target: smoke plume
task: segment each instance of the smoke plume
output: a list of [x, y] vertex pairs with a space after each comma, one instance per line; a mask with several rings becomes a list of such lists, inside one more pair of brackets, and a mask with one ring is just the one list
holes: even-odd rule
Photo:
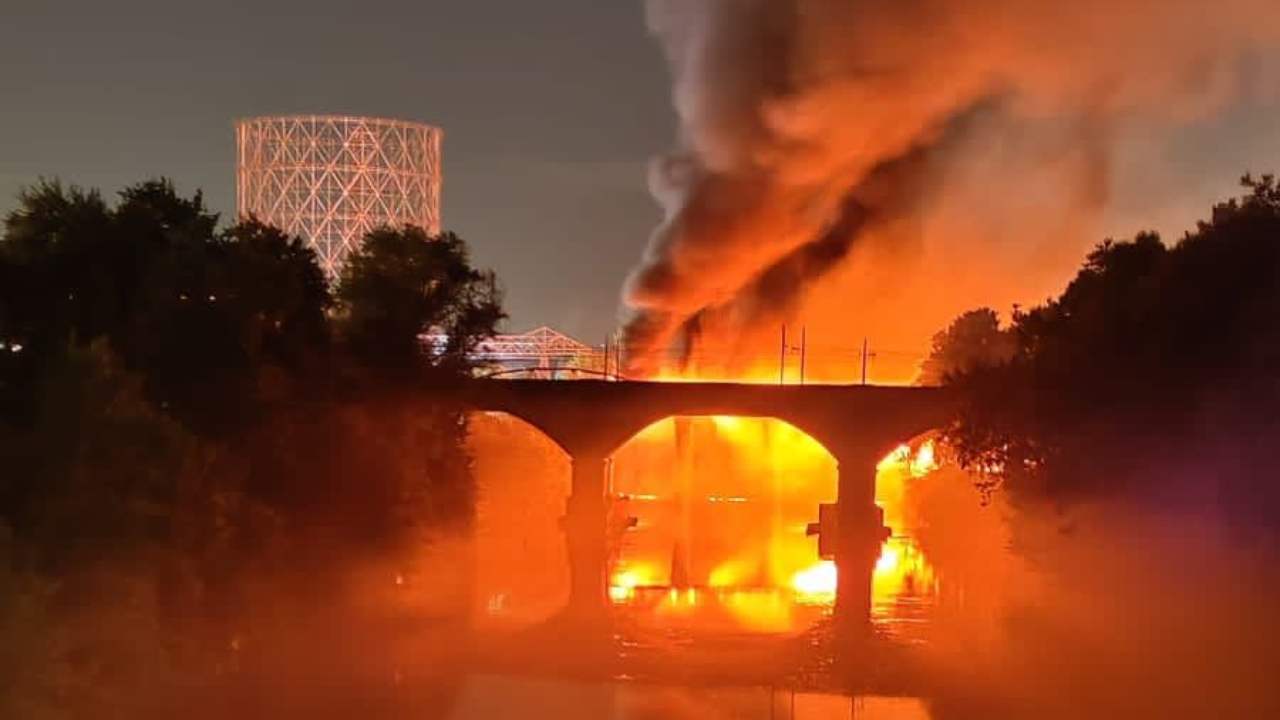
[[1280, 23], [1272, 0], [1081, 0], [1071, 3], [1025, 0], [647, 0], [648, 23], [665, 48], [673, 77], [673, 101], [681, 123], [678, 149], [653, 163], [649, 184], [667, 214], [624, 292], [631, 314], [625, 333], [635, 371], [656, 370], [669, 350], [707, 341], [751, 345], [751, 335], [800, 314], [807, 324], [873, 333], [882, 344], [918, 348], [946, 319], [973, 304], [1037, 300], [1072, 271], [1084, 248], [1098, 240], [1098, 220], [1111, 199], [1115, 142], [1127, 133], [1155, 134], [1214, 114], [1239, 94], [1241, 69], [1252, 53], [1274, 41]]

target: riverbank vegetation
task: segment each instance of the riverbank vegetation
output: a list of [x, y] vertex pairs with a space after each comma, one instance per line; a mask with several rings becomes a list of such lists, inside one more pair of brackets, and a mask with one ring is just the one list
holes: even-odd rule
[[[1002, 589], [998, 641], [984, 663], [961, 628], [938, 675], [951, 685], [938, 702], [939, 717], [1274, 717], [1280, 710], [1280, 694], [1265, 669], [1280, 664], [1280, 626], [1273, 613], [1280, 596], [1280, 481], [1274, 454], [1280, 427], [1280, 189], [1272, 176], [1244, 179], [1244, 196], [1216, 205], [1208, 218], [1174, 244], [1149, 233], [1098, 245], [1060, 296], [1014, 313], [1006, 327], [990, 309], [967, 313], [938, 335], [924, 374], [951, 386], [961, 397], [961, 412], [942, 435], [953, 458], [994, 508], [987, 518], [1007, 523], [1009, 543], [1028, 568]], [[966, 535], [952, 532], [952, 544], [963, 549]]]
[[962, 465], [978, 473], [985, 490], [1001, 489], [1020, 502], [1048, 502], [1062, 507], [1098, 499], [1139, 497], [1154, 505], [1189, 503], [1212, 507], [1241, 532], [1263, 533], [1271, 543], [1280, 527], [1280, 492], [1273, 449], [1280, 432], [1280, 232], [1280, 188], [1273, 177], [1245, 178], [1246, 195], [1214, 206], [1211, 217], [1176, 243], [1167, 244], [1151, 232], [1097, 246], [1061, 296], [1027, 309], [1015, 309], [1010, 326], [1001, 329], [994, 311], [981, 310], [966, 314], [938, 336], [925, 371], [963, 391], [963, 411], [946, 434]]
[[[467, 352], [504, 317], [494, 277], [471, 266], [465, 242], [450, 233], [433, 239], [417, 228], [383, 228], [372, 232], [333, 288], [302, 241], [249, 218], [222, 229], [199, 195], [181, 197], [166, 180], [130, 186], [111, 204], [98, 193], [44, 181], [24, 193], [0, 236], [0, 618], [6, 642], [0, 653], [0, 714], [6, 717], [137, 716], [186, 694], [193, 679], [222, 677], [236, 667], [282, 665], [332, 656], [332, 646], [291, 642], [287, 658], [265, 637], [286, 632], [321, 596], [338, 605], [419, 582], [413, 571], [422, 538], [466, 526], [473, 503], [462, 410], [432, 398], [431, 390], [468, 372]], [[424, 344], [418, 336], [429, 328], [448, 340]]]

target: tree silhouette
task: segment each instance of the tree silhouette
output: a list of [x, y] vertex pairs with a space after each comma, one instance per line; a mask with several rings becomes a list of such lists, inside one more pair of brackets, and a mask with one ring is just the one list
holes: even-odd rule
[[963, 313], [950, 326], [933, 337], [930, 355], [923, 362], [917, 384], [930, 386], [944, 384], [951, 378], [969, 373], [981, 367], [998, 366], [1011, 360], [1016, 348], [1015, 341], [1011, 333], [1001, 328], [999, 318], [994, 310], [983, 308]]
[[[464, 241], [451, 232], [430, 238], [422, 228], [407, 226], [400, 229], [382, 228], [369, 233], [360, 249], [350, 255], [336, 291], [343, 312], [342, 329], [348, 351], [363, 361], [374, 365], [407, 368], [428, 366], [455, 372], [468, 368], [467, 355], [481, 339], [494, 335], [496, 324], [505, 317], [494, 275], [472, 268]], [[418, 337], [430, 331], [443, 338], [443, 344], [426, 348]]]
[[964, 412], [947, 433], [963, 462], [1022, 500], [1067, 503], [1119, 493], [1137, 493], [1158, 502], [1193, 497], [1256, 525], [1275, 524], [1280, 516], [1280, 489], [1275, 482], [1269, 441], [1280, 429], [1280, 299], [1280, 192], [1273, 177], [1245, 178], [1246, 195], [1214, 207], [1211, 218], [1170, 248], [1148, 232], [1126, 242], [1105, 242], [1097, 247], [1059, 298], [1015, 315], [1012, 331], [1017, 346], [1008, 364], [972, 369], [951, 380], [966, 396]]
[[19, 208], [7, 218], [0, 248], [0, 268], [13, 279], [0, 294], [0, 335], [23, 348], [21, 365], [5, 370], [12, 387], [31, 384], [39, 368], [73, 345], [104, 338], [129, 368], [142, 374], [150, 398], [197, 429], [231, 428], [256, 408], [254, 390], [262, 373], [274, 367], [295, 367], [328, 344], [325, 312], [333, 302], [313, 254], [302, 242], [250, 219], [217, 233], [217, 215], [206, 211], [201, 195], [180, 198], [169, 181], [156, 180], [125, 189], [116, 208], [108, 208], [99, 194], [44, 181], [20, 196]]
[[[112, 207], [99, 193], [43, 181], [23, 193], [0, 233], [0, 624], [34, 628], [8, 639], [35, 638], [0, 654], [0, 713], [46, 695], [47, 683], [58, 685], [57, 707], [102, 707], [97, 691], [141, 698], [174, 670], [224, 667], [231, 628], [244, 633], [255, 579], [308, 596], [335, 586], [352, 565], [412, 558], [426, 532], [469, 520], [474, 504], [463, 409], [410, 388], [455, 380], [470, 369], [466, 357], [503, 316], [493, 275], [471, 268], [464, 242], [450, 233], [433, 239], [417, 228], [373, 232], [343, 279], [340, 304], [306, 243], [249, 217], [222, 230], [200, 196], [182, 197], [167, 180], [129, 186]], [[75, 626], [78, 608], [93, 604], [93, 628]], [[448, 339], [427, 349], [419, 337], [430, 330]], [[105, 680], [93, 668], [122, 667]], [[208, 622], [193, 630], [191, 617]]]

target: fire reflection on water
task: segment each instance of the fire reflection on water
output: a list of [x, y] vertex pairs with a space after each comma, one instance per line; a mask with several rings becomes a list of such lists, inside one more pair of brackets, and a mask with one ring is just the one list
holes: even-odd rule
[[[836, 501], [836, 461], [816, 440], [784, 422], [762, 418], [702, 417], [669, 419], [653, 424], [616, 452], [611, 461], [610, 562], [608, 596], [616, 610], [647, 625], [711, 632], [801, 633], [829, 614], [835, 600], [836, 566], [818, 555], [816, 539], [805, 531], [817, 519], [818, 505]], [[471, 440], [479, 485], [475, 547], [476, 618], [484, 624], [523, 625], [550, 619], [568, 600], [567, 560], [559, 522], [569, 490], [569, 459], [538, 431], [507, 415], [484, 415], [473, 418]], [[937, 574], [916, 540], [918, 521], [910, 510], [909, 489], [934, 470], [933, 447], [928, 440], [899, 447], [878, 465], [877, 498], [893, 535], [884, 544], [873, 578], [873, 620], [889, 634], [916, 638], [941, 587]]]
[[877, 502], [884, 511], [885, 521], [892, 533], [883, 545], [873, 573], [872, 590], [872, 621], [887, 635], [904, 640], [921, 641], [929, 613], [940, 593], [941, 587], [936, 571], [923, 551], [916, 536], [919, 521], [911, 510], [909, 496], [913, 483], [923, 479], [938, 469], [934, 439], [926, 439], [914, 445], [902, 444], [877, 465]]
[[[817, 518], [818, 505], [836, 501], [837, 472], [834, 458], [815, 440], [789, 424], [769, 418], [701, 417], [668, 419], [651, 425], [615, 454], [611, 465], [613, 510], [610, 523], [613, 553], [608, 596], [617, 607], [655, 622], [701, 630], [733, 630], [775, 633], [800, 633], [829, 612], [835, 601], [836, 565], [818, 555], [817, 540], [805, 532]], [[914, 537], [909, 513], [903, 509], [909, 484], [936, 469], [933, 442], [896, 448], [877, 468], [877, 498], [893, 535], [883, 545], [873, 578], [873, 619], [892, 634], [908, 633], [938, 591], [938, 578]]]

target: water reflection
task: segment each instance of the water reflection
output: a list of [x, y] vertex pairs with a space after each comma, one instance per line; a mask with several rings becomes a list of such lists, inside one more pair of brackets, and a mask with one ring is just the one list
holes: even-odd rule
[[699, 718], [719, 718], [741, 720], [926, 720], [931, 716], [919, 699], [873, 696], [851, 696], [795, 691], [764, 686], [690, 687], [627, 682], [600, 683], [534, 679], [505, 676], [478, 676], [467, 680], [449, 720], [475, 720], [510, 716], [517, 708], [519, 717], [534, 720], [627, 720]]
[[885, 542], [873, 576], [872, 624], [883, 636], [907, 643], [927, 643], [940, 591], [940, 583], [935, 570], [913, 537], [893, 536]]
[[614, 455], [610, 468], [608, 603], [602, 619], [587, 628], [552, 609], [563, 608], [567, 590], [560, 518], [569, 491], [567, 457], [544, 439], [520, 441], [532, 432], [509, 418], [487, 417], [472, 425], [480, 487], [476, 535], [478, 640], [471, 670], [482, 673], [465, 682], [455, 717], [660, 718], [913, 718], [928, 717], [917, 700], [893, 699], [918, 686], [912, 648], [927, 644], [941, 583], [918, 539], [908, 495], [934, 468], [930, 445], [903, 446], [878, 467], [877, 498], [894, 533], [885, 543], [873, 578], [871, 632], [861, 622], [852, 636], [835, 615], [835, 564], [821, 556], [806, 526], [817, 519], [818, 505], [836, 501], [836, 468], [831, 454], [798, 430], [772, 421], [711, 418], [668, 420], [651, 427]]

